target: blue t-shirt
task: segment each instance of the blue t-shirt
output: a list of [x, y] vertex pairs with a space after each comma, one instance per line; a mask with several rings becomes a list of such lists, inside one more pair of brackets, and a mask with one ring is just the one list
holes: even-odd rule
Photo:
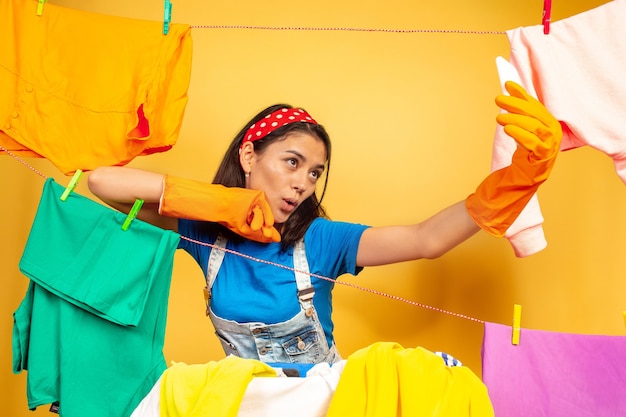
[[[289, 320], [300, 311], [294, 270], [293, 256], [293, 247], [283, 252], [280, 243], [260, 243], [248, 240], [237, 242], [228, 241], [226, 248], [253, 258], [254, 260], [227, 251], [212, 289], [211, 308], [216, 315], [224, 319], [236, 321], [241, 323], [258, 322], [273, 324]], [[360, 239], [363, 232], [368, 226], [350, 223], [333, 221], [323, 218], [317, 218], [310, 225], [304, 236], [305, 250], [315, 294], [313, 302], [329, 343], [333, 341], [332, 304], [332, 291], [335, 279], [346, 273], [357, 275], [361, 269], [355, 264]], [[198, 262], [206, 277], [208, 260], [211, 250], [210, 246], [188, 241], [185, 237], [213, 245], [217, 235], [206, 232], [206, 228], [198, 227], [198, 221], [179, 219], [179, 232], [182, 236], [179, 246], [188, 252]]]

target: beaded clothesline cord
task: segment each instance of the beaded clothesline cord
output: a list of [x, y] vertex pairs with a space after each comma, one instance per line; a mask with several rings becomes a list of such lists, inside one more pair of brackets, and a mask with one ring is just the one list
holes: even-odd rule
[[287, 26], [273, 26], [251, 25], [191, 25], [191, 29], [236, 29], [259, 30], [290, 31], [336, 31], [359, 32], [403, 33], [426, 33], [449, 34], [493, 35], [505, 35], [506, 31], [487, 31], [471, 30], [449, 29], [400, 29], [378, 28], [365, 28], [343, 27], [309, 27]]

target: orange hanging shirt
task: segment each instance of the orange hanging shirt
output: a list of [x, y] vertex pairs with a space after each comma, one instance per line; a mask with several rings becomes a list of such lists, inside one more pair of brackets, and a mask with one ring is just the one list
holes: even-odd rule
[[86, 171], [102, 165], [125, 165], [137, 156], [166, 151], [176, 144], [188, 98], [187, 93], [190, 80], [192, 49], [190, 25], [171, 24], [167, 35], [163, 35], [163, 23], [103, 15], [65, 8], [46, 3], [41, 16], [37, 15], [37, 1], [31, 0], [0, 1], [0, 133], [0, 145], [20, 156], [47, 158], [67, 176], [79, 169]]

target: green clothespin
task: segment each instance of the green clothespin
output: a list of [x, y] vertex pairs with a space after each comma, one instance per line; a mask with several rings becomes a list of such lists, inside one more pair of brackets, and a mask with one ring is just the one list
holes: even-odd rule
[[44, 4], [46, 0], [38, 0], [37, 15], [37, 16], [41, 16], [43, 12], [43, 10]]
[[141, 199], [137, 199], [133, 205], [133, 206], [127, 216], [122, 226], [122, 230], [126, 231], [130, 226], [131, 222], [137, 217], [138, 213], [142, 206], [144, 202], [145, 201]]
[[61, 201], [66, 201], [67, 198], [72, 191], [73, 191], [77, 184], [82, 174], [82, 170], [78, 169], [77, 169], [74, 174], [68, 185], [62, 194], [60, 198]]
[[172, 4], [170, 0], [164, 0], [164, 13], [163, 34], [166, 35], [168, 34], [171, 20], [172, 10]]

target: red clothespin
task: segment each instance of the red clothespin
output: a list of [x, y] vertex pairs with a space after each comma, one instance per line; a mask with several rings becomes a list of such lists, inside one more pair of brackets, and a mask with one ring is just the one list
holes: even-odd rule
[[551, 12], [552, 4], [552, 0], [544, 0], [543, 11], [542, 23], [543, 27], [543, 33], [547, 35], [548, 34], [550, 33]]

